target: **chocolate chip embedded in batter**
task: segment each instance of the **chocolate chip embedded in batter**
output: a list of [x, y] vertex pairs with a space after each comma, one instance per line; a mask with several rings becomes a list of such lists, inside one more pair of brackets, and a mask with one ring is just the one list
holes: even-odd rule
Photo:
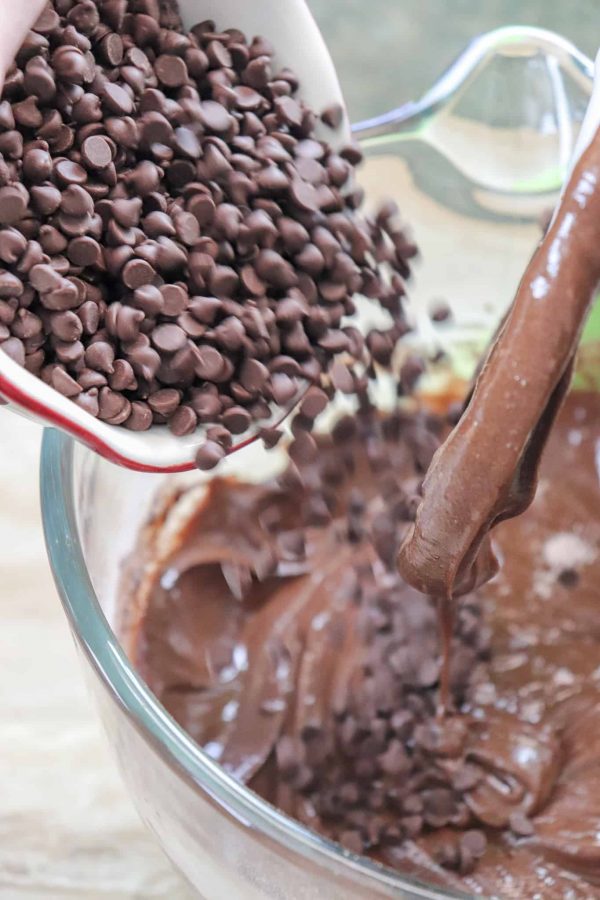
[[197, 352], [195, 366], [195, 371], [199, 378], [212, 381], [219, 377], [223, 369], [224, 363], [224, 356], [215, 348], [207, 345], [197, 348]]
[[207, 100], [202, 103], [199, 112], [200, 117], [202, 122], [207, 129], [214, 132], [219, 133], [225, 132], [229, 129], [231, 121], [231, 116], [225, 107], [215, 101]]

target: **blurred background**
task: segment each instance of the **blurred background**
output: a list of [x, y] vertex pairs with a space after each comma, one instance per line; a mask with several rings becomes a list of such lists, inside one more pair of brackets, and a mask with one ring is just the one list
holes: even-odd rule
[[555, 30], [571, 40], [587, 55], [595, 57], [600, 41], [600, 9], [596, 0], [576, 0], [569, 2], [554, 0], [412, 0], [308, 0], [322, 30], [336, 64], [352, 119], [356, 121], [387, 110], [408, 100], [418, 98], [459, 54], [471, 38], [484, 31], [508, 24], [522, 24]]
[[[4, 673], [0, 685], [0, 720], [2, 724], [0, 747], [0, 898], [78, 898], [122, 900], [162, 898], [181, 900], [190, 896], [142, 826], [123, 789], [80, 675], [79, 667], [46, 562], [38, 510], [37, 473], [40, 431], [29, 423], [0, 411], [0, 657]], [[477, 33], [502, 25], [519, 23], [557, 29], [592, 57], [600, 41], [600, 12], [597, 0], [580, 0], [570, 3], [546, 0], [309, 0], [334, 57], [353, 120], [357, 121], [420, 96]]]

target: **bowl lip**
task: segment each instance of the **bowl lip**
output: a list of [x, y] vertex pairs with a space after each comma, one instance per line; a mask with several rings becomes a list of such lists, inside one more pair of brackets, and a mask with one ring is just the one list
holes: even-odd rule
[[411, 891], [411, 896], [436, 900], [449, 897], [468, 898], [468, 894], [448, 888], [439, 888], [401, 874], [376, 862], [352, 853], [286, 815], [239, 782], [205, 753], [168, 713], [132, 666], [103, 612], [89, 576], [80, 539], [75, 508], [74, 457], [76, 442], [73, 438], [55, 429], [44, 429], [40, 467], [40, 491], [43, 528], [50, 565], [56, 586], [76, 642], [108, 692], [130, 721], [155, 750], [166, 764], [180, 772], [198, 788], [207, 793], [225, 815], [230, 815], [241, 827], [250, 827], [273, 843], [306, 859], [322, 868], [342, 867], [372, 881], [372, 885], [396, 891]]

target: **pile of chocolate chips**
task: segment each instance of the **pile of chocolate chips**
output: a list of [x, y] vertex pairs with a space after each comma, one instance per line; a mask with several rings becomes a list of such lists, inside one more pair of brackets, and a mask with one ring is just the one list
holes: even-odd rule
[[[441, 663], [439, 625], [434, 601], [408, 587], [398, 574], [395, 559], [407, 524], [414, 519], [420, 482], [446, 428], [439, 417], [424, 413], [409, 416], [399, 411], [384, 419], [365, 407], [357, 418], [343, 418], [333, 430], [334, 450], [323, 450], [311, 466], [300, 466], [309, 526], [316, 524], [312, 511], [316, 506], [331, 514], [341, 542], [354, 544], [356, 561], [348, 590], [348, 602], [359, 607], [357, 622], [366, 657], [356, 663], [359, 674], [349, 679], [350, 688], [334, 700], [328, 721], [304, 726], [298, 737], [282, 736], [274, 754], [279, 778], [307, 801], [323, 831], [355, 853], [372, 854], [393, 865], [396, 848], [424, 833], [444, 832], [435, 853], [438, 864], [464, 874], [471, 872], [486, 849], [486, 836], [468, 803], [469, 792], [482, 782], [485, 772], [470, 760], [467, 743], [471, 726], [466, 716], [439, 716]], [[477, 691], [487, 686], [490, 632], [483, 620], [480, 601], [472, 595], [461, 602], [454, 627], [450, 679], [451, 712], [472, 705]], [[361, 471], [365, 455], [375, 489], [347, 488]], [[515, 822], [510, 825], [517, 835], [531, 824]], [[414, 469], [414, 477], [406, 478], [407, 458]]]
[[[307, 383], [313, 385], [313, 409], [323, 405], [336, 388], [352, 394], [374, 373], [374, 363], [387, 364], [397, 340], [407, 330], [401, 304], [414, 246], [399, 227], [395, 209], [389, 205], [373, 220], [357, 211], [362, 199], [351, 178], [361, 153], [352, 145], [337, 151], [314, 135], [318, 117], [297, 97], [298, 81], [290, 70], [274, 71], [272, 46], [260, 36], [250, 41], [236, 28], [219, 33], [209, 20], [184, 33], [174, 3], [155, 0], [59, 0], [49, 4], [22, 47], [5, 81], [0, 117], [0, 347], [19, 363], [99, 419], [137, 431], [165, 423], [176, 436], [191, 433], [200, 422], [212, 426], [197, 461], [202, 468], [213, 467], [232, 445], [232, 437], [269, 418], [269, 403], [289, 407]], [[343, 319], [353, 313], [356, 292], [378, 301], [391, 314], [389, 329], [372, 333], [365, 339]], [[327, 109], [320, 118], [330, 128], [340, 123], [341, 109]], [[349, 364], [331, 365], [340, 353]]]

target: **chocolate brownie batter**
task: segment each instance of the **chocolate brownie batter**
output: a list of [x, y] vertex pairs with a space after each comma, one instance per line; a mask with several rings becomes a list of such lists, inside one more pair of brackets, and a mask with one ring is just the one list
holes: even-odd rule
[[[600, 898], [600, 611], [597, 600], [600, 571], [600, 522], [597, 515], [600, 396], [574, 392], [561, 411], [542, 463], [536, 502], [522, 517], [502, 524], [497, 530], [498, 552], [510, 562], [492, 582], [460, 599], [452, 638], [449, 691], [454, 713], [438, 717], [441, 658], [435, 603], [406, 584], [395, 568], [398, 546], [413, 521], [421, 479], [445, 430], [442, 420], [423, 412], [380, 419], [368, 410], [338, 424], [331, 439], [321, 439], [318, 458], [291, 465], [279, 479], [257, 485], [216, 478], [201, 495], [174, 551], [161, 552], [160, 527], [150, 531], [137, 562], [141, 586], [132, 602], [141, 614], [133, 651], [139, 670], [174, 717], [224, 767], [287, 813], [351, 849], [424, 880], [490, 896], [561, 898]], [[183, 495], [172, 508], [189, 506], [191, 495]]]

